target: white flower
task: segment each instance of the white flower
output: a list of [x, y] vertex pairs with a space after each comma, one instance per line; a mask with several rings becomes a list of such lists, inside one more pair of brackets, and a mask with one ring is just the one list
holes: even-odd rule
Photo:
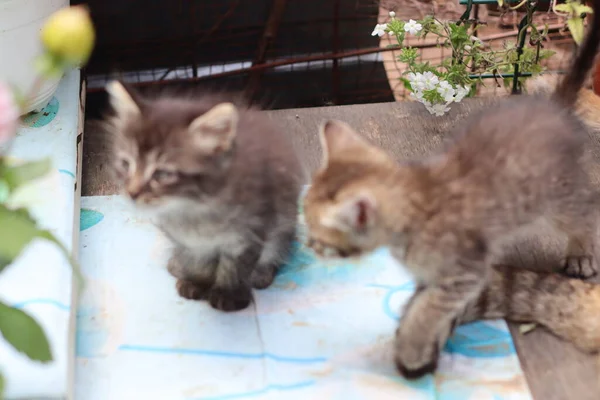
[[407, 78], [409, 81], [410, 82], [416, 81], [418, 75], [422, 75], [420, 73], [416, 73], [410, 72], [411, 73], [407, 74]]
[[455, 102], [459, 102], [469, 93], [471, 88], [468, 86], [467, 85], [460, 87], [459, 85], [456, 89], [456, 94], [454, 100]]
[[390, 11], [389, 14], [390, 17], [393, 18], [395, 17], [396, 13], [394, 11]]
[[464, 48], [466, 51], [470, 51], [472, 48], [471, 46], [467, 45], [465, 45]]
[[423, 94], [422, 92], [417, 90], [410, 93], [409, 95], [419, 101], [423, 101]]
[[405, 32], [409, 32], [410, 34], [415, 35], [422, 30], [422, 25], [411, 18], [404, 26], [404, 30]]
[[384, 35], [387, 28], [387, 24], [383, 23], [385, 24], [377, 24], [374, 29], [372, 33], [372, 36], [376, 36], [376, 35], [380, 37]]
[[447, 112], [451, 109], [450, 108], [447, 103], [439, 103], [431, 105], [426, 105], [426, 107], [430, 113], [435, 115], [438, 116], [442, 116]]
[[437, 87], [437, 91], [443, 98], [448, 104], [454, 100], [454, 96], [456, 92], [455, 90], [449, 82], [444, 80], [444, 81], [439, 82], [439, 86]]
[[439, 82], [439, 78], [433, 73], [429, 71], [427, 71], [422, 75], [423, 77], [424, 82], [425, 86], [425, 90], [428, 90], [435, 89], [437, 85]]
[[479, 39], [479, 38], [475, 36], [471, 36], [470, 39], [471, 41], [476, 43], [479, 42], [477, 43], [482, 43], [481, 39]]
[[410, 84], [413, 91], [421, 91], [426, 89], [427, 84], [426, 84], [424, 75], [420, 73], [409, 73], [407, 76], [407, 80], [408, 79]]

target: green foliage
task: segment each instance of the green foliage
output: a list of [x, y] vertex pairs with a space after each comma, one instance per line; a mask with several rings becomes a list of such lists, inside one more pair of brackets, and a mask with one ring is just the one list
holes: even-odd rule
[[0, 181], [5, 183], [8, 187], [10, 191], [13, 191], [22, 185], [47, 174], [51, 167], [51, 161], [47, 159], [31, 162], [16, 166], [10, 166], [0, 163]]
[[[586, 14], [593, 13], [593, 9], [578, 0], [566, 0], [566, 2], [562, 4], [558, 4], [554, 5], [553, 9], [556, 14], [567, 17], [567, 26], [574, 40], [578, 44], [580, 44], [584, 36], [584, 26], [583, 22]], [[513, 7], [509, 7], [509, 9], [516, 9], [528, 3], [524, 0]], [[504, 8], [505, 4], [504, 0], [497, 0], [499, 7]]]
[[[429, 72], [433, 73], [439, 78], [439, 82], [447, 82], [455, 88], [462, 87], [469, 88], [469, 96], [474, 94], [475, 88], [474, 83], [482, 79], [472, 76], [493, 74], [502, 79], [506, 73], [512, 74], [516, 65], [520, 72], [534, 75], [544, 72], [540, 62], [552, 56], [554, 52], [542, 48], [542, 44], [548, 35], [548, 25], [539, 28], [532, 25], [530, 19], [526, 21], [526, 31], [531, 30], [529, 43], [519, 50], [516, 43], [508, 43], [503, 49], [492, 49], [474, 36], [476, 27], [468, 21], [441, 21], [430, 15], [416, 22], [421, 25], [421, 29], [417, 32], [416, 37], [424, 38], [430, 35], [436, 36], [438, 46], [451, 50], [451, 54], [436, 65], [419, 62], [419, 50], [403, 44], [410, 33], [405, 32], [404, 28], [408, 22], [398, 20], [393, 17], [388, 22], [387, 31], [396, 38], [401, 50], [398, 60], [408, 65], [401, 80], [406, 87], [413, 92], [410, 82], [406, 77], [408, 73], [419, 74]], [[443, 100], [443, 96], [434, 89], [422, 91], [419, 95], [423, 99], [434, 104]], [[568, 0], [571, 6], [578, 0]], [[528, 0], [524, 0], [524, 4], [530, 7]], [[579, 11], [587, 9], [579, 7]]]
[[[0, 153], [0, 239], [0, 272], [10, 265], [34, 239], [43, 239], [51, 242], [59, 248], [68, 259], [72, 267], [75, 278], [80, 288], [83, 282], [83, 278], [77, 264], [72, 260], [67, 249], [50, 231], [42, 229], [38, 226], [37, 222], [26, 208], [10, 208], [8, 204], [12, 194], [21, 187], [47, 174], [51, 168], [51, 162], [47, 159], [16, 165], [10, 165]], [[0, 332], [3, 338], [18, 351], [23, 353], [32, 360], [43, 362], [52, 362], [52, 356], [49, 344], [43, 330], [33, 318], [24, 312], [0, 302]], [[0, 400], [3, 398], [4, 380], [0, 373]]]
[[16, 350], [24, 354], [32, 360], [47, 363], [53, 360], [49, 343], [43, 330], [36, 320], [23, 311], [0, 302], [0, 332], [6, 341], [12, 345]]
[[409, 48], [403, 48], [400, 53], [399, 58], [398, 56], [399, 61], [410, 64], [415, 64], [419, 54], [418, 53], [417, 49], [408, 47]]
[[[470, 21], [441, 21], [430, 15], [416, 22], [422, 26], [415, 36], [425, 38], [429, 35], [435, 36], [439, 47], [451, 50], [451, 54], [436, 65], [418, 62], [419, 54], [417, 49], [403, 45], [408, 34], [404, 29], [408, 22], [398, 20], [392, 17], [388, 23], [388, 32], [395, 37], [401, 50], [398, 60], [408, 65], [401, 82], [412, 91], [410, 82], [405, 78], [408, 73], [419, 74], [431, 72], [438, 77], [440, 82], [445, 81], [456, 87], [471, 87], [469, 95], [473, 95], [475, 89], [473, 84], [477, 81], [482, 82], [481, 78], [471, 77], [491, 74], [497, 76], [509, 87], [513, 78], [506, 77], [507, 73], [513, 75], [516, 66], [519, 72], [534, 76], [544, 71], [540, 63], [556, 53], [542, 48], [548, 34], [548, 24], [541, 27], [533, 25], [531, 16], [534, 10], [532, 0], [523, 0], [509, 8], [515, 9], [526, 5], [528, 11], [521, 35], [529, 35], [529, 41], [519, 50], [516, 42], [507, 44], [501, 49], [491, 49], [473, 35], [476, 29]], [[583, 18], [594, 10], [577, 0], [566, 0], [566, 4], [559, 4], [554, 7], [555, 11], [567, 17], [567, 25], [577, 43], [581, 42], [584, 33]], [[423, 99], [429, 101], [440, 100], [441, 96], [425, 89], [421, 94]], [[502, 0], [497, 0], [500, 7], [508, 7], [507, 3]], [[519, 80], [522, 84], [527, 78], [519, 75]]]
[[441, 95], [434, 89], [429, 89], [431, 90], [424, 90], [423, 93], [423, 99], [427, 101], [432, 104], [443, 103], [444, 101]]
[[412, 68], [410, 72], [415, 72], [420, 73], [431, 72], [438, 76], [440, 76], [439, 72], [436, 67], [430, 65], [429, 62], [421, 63], [415, 62], [412, 64]]
[[463, 48], [467, 43], [471, 44], [467, 26], [466, 24], [458, 25], [452, 22], [447, 24], [450, 32], [449, 37], [450, 43], [453, 49], [457, 50]]
[[[31, 97], [37, 96], [44, 80], [62, 76], [65, 70], [75, 65], [84, 67], [94, 46], [95, 31], [87, 9], [83, 6], [65, 7], [51, 15], [46, 21], [41, 31], [42, 53], [32, 60], [38, 76], [30, 92], [24, 93], [22, 88], [12, 87], [11, 92], [17, 106], [23, 107]], [[48, 159], [11, 166], [0, 152], [0, 273], [15, 260], [34, 239], [42, 239], [51, 242], [61, 250], [72, 266], [73, 274], [81, 291], [83, 279], [77, 264], [73, 261], [64, 245], [48, 230], [41, 229], [26, 208], [14, 208], [9, 205], [12, 194], [22, 186], [48, 173], [52, 166]], [[0, 335], [17, 350], [33, 360], [45, 363], [52, 361], [52, 355], [49, 343], [41, 326], [29, 315], [23, 311], [0, 302]], [[5, 380], [0, 372], [0, 400], [4, 398]]]
[[575, 42], [579, 45], [582, 41], [584, 36], [584, 21], [585, 15], [593, 13], [593, 9], [581, 3], [577, 0], [568, 0], [563, 4], [559, 4], [554, 7], [555, 10], [567, 17], [567, 26]]

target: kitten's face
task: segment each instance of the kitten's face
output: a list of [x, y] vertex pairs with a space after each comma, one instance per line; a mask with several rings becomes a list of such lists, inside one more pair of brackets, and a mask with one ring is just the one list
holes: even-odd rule
[[173, 104], [177, 101], [162, 100], [146, 101], [136, 100], [120, 83], [112, 81], [107, 88], [116, 115], [111, 122], [111, 127], [114, 138], [113, 159], [115, 176], [121, 186], [138, 207], [163, 208], [175, 204], [181, 205], [181, 200], [189, 199], [197, 201], [207, 198], [220, 187], [228, 168], [237, 126], [237, 109], [231, 103], [220, 103], [201, 115], [195, 115], [187, 103]]
[[382, 245], [383, 225], [380, 221], [376, 191], [372, 190], [372, 183], [376, 181], [382, 169], [377, 157], [373, 157], [373, 149], [345, 124], [337, 121], [329, 121], [321, 128], [321, 136], [324, 155], [323, 167], [316, 173], [303, 201], [303, 205], [308, 232], [306, 245], [321, 257], [353, 257], [367, 253]]

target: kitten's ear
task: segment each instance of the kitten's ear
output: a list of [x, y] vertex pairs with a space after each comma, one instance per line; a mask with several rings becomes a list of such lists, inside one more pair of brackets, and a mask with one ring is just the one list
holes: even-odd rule
[[330, 159], [334, 158], [336, 154], [348, 148], [366, 144], [366, 143], [354, 129], [344, 122], [336, 120], [328, 120], [320, 126], [319, 133], [323, 154], [322, 166], [327, 165]]
[[126, 89], [122, 83], [114, 79], [107, 84], [106, 89], [109, 95], [109, 100], [119, 119], [124, 120], [139, 119], [141, 116], [141, 111], [139, 106], [130, 92]]
[[338, 204], [332, 206], [329, 211], [321, 220], [321, 224], [327, 227], [339, 230], [343, 232], [353, 232], [362, 231], [373, 225], [375, 218], [377, 204], [375, 198], [369, 193], [365, 192], [361, 192], [349, 198]]
[[239, 116], [237, 109], [232, 103], [220, 103], [201, 116], [192, 121], [189, 127], [189, 133], [193, 136], [195, 144], [203, 151], [211, 154], [229, 150], [237, 133], [237, 128]]

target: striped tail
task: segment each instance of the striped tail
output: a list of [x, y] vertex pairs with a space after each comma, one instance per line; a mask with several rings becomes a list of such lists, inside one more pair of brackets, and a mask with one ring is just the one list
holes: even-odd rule
[[492, 319], [503, 318], [515, 322], [534, 322], [544, 326], [557, 336], [572, 343], [581, 350], [588, 352], [596, 352], [600, 350], [600, 285], [569, 278], [553, 273], [543, 273], [505, 266], [495, 266], [492, 271], [489, 284], [476, 301], [470, 305], [461, 319], [462, 323], [479, 319]]
[[[582, 88], [577, 95], [577, 99], [574, 106], [574, 112], [589, 128], [600, 131], [600, 96], [594, 93], [594, 91], [587, 88]], [[557, 75], [548, 73], [531, 79], [527, 81], [527, 91], [532, 94], [548, 95], [554, 92], [560, 79]]]
[[555, 98], [560, 101], [568, 107], [572, 108], [576, 104], [579, 92], [583, 86], [586, 78], [593, 66], [600, 42], [600, 0], [592, 0], [592, 6], [593, 10], [591, 26], [588, 27], [587, 34], [579, 50], [572, 63], [568, 73], [564, 79], [559, 83], [554, 94]]

